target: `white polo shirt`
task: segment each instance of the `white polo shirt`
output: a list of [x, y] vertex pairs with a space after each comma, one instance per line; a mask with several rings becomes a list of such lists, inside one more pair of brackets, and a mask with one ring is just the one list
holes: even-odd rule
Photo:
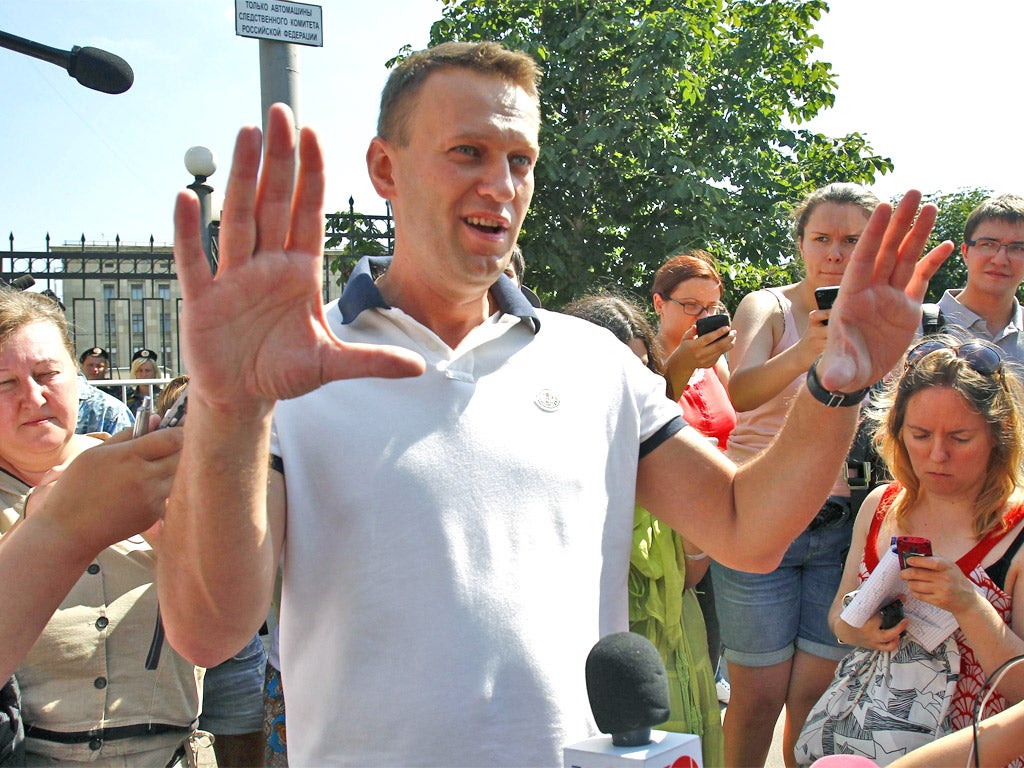
[[637, 468], [642, 442], [652, 447], [682, 426], [678, 406], [666, 397], [664, 383], [608, 332], [578, 319], [530, 308], [504, 277], [492, 292], [505, 310], [473, 330], [455, 351], [401, 310], [384, 307], [364, 261], [337, 303], [325, 308], [332, 331], [345, 341], [394, 344], [417, 351], [426, 359], [426, 374], [405, 380], [364, 379], [336, 382], [276, 407], [273, 452], [283, 458], [288, 503], [281, 632], [282, 675], [288, 703], [289, 761], [295, 765], [561, 765], [561, 746], [595, 734], [583, 679], [585, 658], [600, 636], [628, 628], [626, 591]]
[[988, 341], [998, 346], [1008, 358], [1024, 365], [1024, 311], [1016, 298], [1013, 299], [1014, 310], [1011, 319], [998, 335], [991, 334], [985, 320], [960, 302], [958, 298], [964, 289], [946, 290], [940, 299], [938, 305], [946, 324], [960, 326], [976, 338]]

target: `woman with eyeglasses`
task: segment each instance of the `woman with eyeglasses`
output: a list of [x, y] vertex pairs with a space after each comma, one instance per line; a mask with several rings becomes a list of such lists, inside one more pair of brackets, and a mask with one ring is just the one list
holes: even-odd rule
[[[909, 557], [901, 575], [907, 595], [951, 613], [958, 625], [953, 634], [960, 657], [956, 687], [938, 735], [971, 725], [976, 694], [997, 667], [1024, 648], [1024, 582], [1019, 578], [1023, 559], [1017, 554], [1024, 539], [1024, 476], [1021, 465], [1024, 454], [1024, 388], [996, 346], [980, 340], [961, 341], [952, 335], [927, 339], [909, 350], [901, 376], [892, 378], [866, 413], [874, 429], [874, 443], [895, 481], [872, 491], [858, 513], [844, 573], [829, 614], [830, 626], [843, 644], [913, 658], [929, 652], [919, 644], [909, 617], [884, 630], [878, 613], [858, 628], [841, 619], [846, 595], [865, 581], [887, 554], [894, 536], [922, 537], [931, 541], [932, 556]], [[884, 765], [903, 754], [892, 747], [914, 738], [892, 724], [865, 727], [864, 732], [845, 731], [844, 751], [854, 751]], [[1008, 674], [990, 700], [985, 716], [999, 712], [1024, 696], [1024, 673]], [[919, 746], [931, 741], [933, 733], [916, 734]], [[916, 723], [912, 712], [903, 716]]]
[[[735, 332], [730, 329], [726, 308], [722, 303], [722, 280], [710, 253], [697, 249], [673, 255], [657, 271], [652, 287], [652, 302], [659, 319], [657, 339], [664, 356], [659, 363], [668, 383], [668, 395], [679, 402], [687, 423], [697, 429], [723, 451], [736, 422], [736, 413], [728, 397], [729, 368], [726, 356], [735, 343]], [[721, 642], [710, 571], [706, 571], [695, 584], [694, 591], [699, 601], [707, 630], [708, 653], [716, 675], [716, 696], [721, 703], [728, 704], [731, 698], [731, 684], [720, 671]], [[724, 314], [724, 324], [698, 336], [698, 320]]]
[[722, 302], [722, 281], [710, 254], [702, 250], [692, 250], [674, 256], [659, 268], [652, 287], [652, 302], [659, 319], [657, 338], [665, 357], [662, 364], [669, 386], [669, 395], [680, 402], [688, 423], [710, 438], [715, 438], [719, 448], [724, 450], [729, 436], [736, 422], [736, 415], [728, 396], [729, 368], [726, 356], [735, 343], [735, 335], [728, 322], [702, 335], [698, 335], [698, 319], [728, 313]]
[[[715, 600], [733, 693], [724, 721], [727, 765], [763, 766], [771, 744], [775, 724], [784, 705], [786, 716], [782, 753], [787, 765], [793, 765], [793, 746], [808, 712], [828, 684], [845, 651], [839, 647], [827, 624], [827, 611], [840, 579], [853, 524], [848, 484], [838, 475], [828, 497], [810, 526], [792, 543], [776, 571], [754, 575], [712, 563]], [[879, 199], [857, 184], [835, 183], [812, 192], [792, 213], [795, 242], [806, 273], [798, 283], [751, 292], [740, 301], [733, 322], [737, 340], [730, 356], [732, 372], [728, 387], [738, 422], [729, 439], [727, 455], [741, 465], [764, 449], [783, 425], [791, 401], [805, 381], [808, 369], [823, 351], [828, 335], [829, 310], [816, 308], [815, 289], [839, 285], [853, 251]]]

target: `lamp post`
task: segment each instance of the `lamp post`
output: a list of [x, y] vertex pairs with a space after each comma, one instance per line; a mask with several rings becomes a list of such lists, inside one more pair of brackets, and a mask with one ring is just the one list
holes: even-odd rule
[[193, 146], [186, 151], [184, 161], [187, 171], [194, 176], [194, 182], [187, 187], [194, 191], [198, 198], [200, 206], [202, 245], [212, 273], [216, 273], [217, 264], [211, 250], [211, 226], [212, 216], [211, 195], [214, 189], [204, 182], [214, 173], [217, 167], [212, 151], [202, 146]]

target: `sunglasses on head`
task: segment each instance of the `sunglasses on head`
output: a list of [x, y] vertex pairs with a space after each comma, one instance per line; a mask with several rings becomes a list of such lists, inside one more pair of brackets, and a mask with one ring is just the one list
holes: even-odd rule
[[1003, 355], [1001, 350], [991, 343], [981, 340], [971, 340], [955, 346], [938, 340], [933, 339], [923, 341], [910, 349], [905, 358], [905, 371], [915, 366], [925, 357], [937, 351], [944, 350], [951, 352], [959, 359], [963, 359], [972, 370], [983, 375], [992, 376], [1001, 370], [1003, 365]]

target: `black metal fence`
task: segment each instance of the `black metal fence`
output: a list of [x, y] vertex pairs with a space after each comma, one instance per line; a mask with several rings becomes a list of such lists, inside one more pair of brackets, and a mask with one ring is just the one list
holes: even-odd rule
[[[151, 237], [149, 245], [126, 245], [118, 238], [108, 243], [89, 243], [83, 235], [79, 243], [52, 246], [47, 235], [45, 251], [16, 251], [12, 232], [7, 253], [0, 252], [0, 279], [9, 282], [28, 274], [37, 282], [32, 290], [49, 289], [64, 303], [77, 351], [96, 346], [109, 350], [112, 368], [126, 377], [132, 352], [143, 347], [156, 351], [164, 374], [172, 376], [183, 371], [178, 338], [181, 298], [171, 246], [157, 246]], [[395, 233], [389, 206], [385, 215], [356, 214], [351, 197], [348, 211], [326, 216], [326, 250], [322, 290], [324, 303], [337, 298], [354, 262], [362, 255], [392, 253]], [[217, 234], [215, 221], [211, 235], [211, 250], [216, 264]]]

